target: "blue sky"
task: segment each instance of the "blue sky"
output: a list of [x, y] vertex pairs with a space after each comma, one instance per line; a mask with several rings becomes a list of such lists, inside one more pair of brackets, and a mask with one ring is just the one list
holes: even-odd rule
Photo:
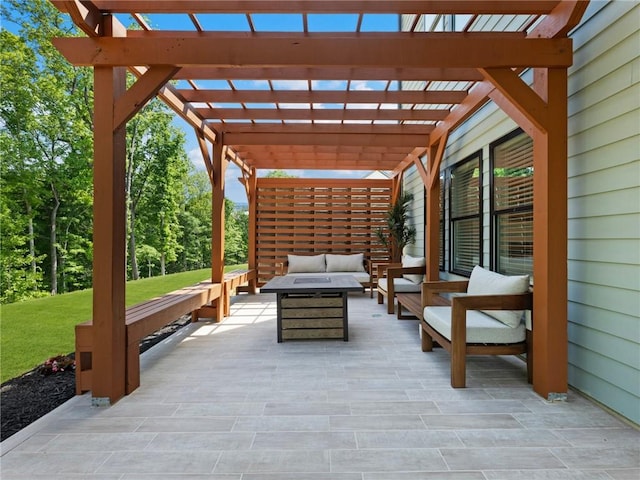
[[[359, 17], [355, 14], [309, 14], [307, 18], [309, 32], [336, 31], [354, 31]], [[258, 31], [287, 31], [296, 32], [304, 30], [302, 15], [264, 14], [254, 14], [252, 18], [254, 28]], [[205, 30], [230, 31], [249, 31], [249, 26], [246, 16], [242, 14], [198, 14], [197, 18]], [[152, 28], [178, 30], [196, 30], [188, 15], [160, 14], [146, 15], [147, 21]], [[187, 155], [195, 167], [201, 171], [205, 168], [193, 127], [177, 116], [173, 124], [185, 132]], [[361, 31], [398, 31], [398, 15], [375, 14], [368, 14], [363, 16]], [[241, 175], [237, 166], [231, 164], [227, 170], [225, 195], [236, 203], [247, 203], [244, 187], [237, 180]], [[361, 178], [369, 172], [359, 171], [338, 171], [288, 170], [291, 174], [308, 178]], [[263, 89], [268, 88], [266, 81], [239, 80], [235, 84], [236, 88], [249, 89]], [[387, 82], [352, 82], [351, 89], [368, 90], [383, 89]], [[341, 89], [346, 88], [346, 82], [314, 82], [313, 88], [318, 89], [334, 88]], [[196, 82], [200, 88], [230, 89], [229, 84], [221, 81]], [[273, 82], [276, 89], [289, 89], [306, 88], [306, 80], [302, 86], [296, 81]], [[1, 27], [17, 34], [17, 26], [3, 19]], [[124, 25], [130, 25], [134, 20], [128, 15], [117, 15]], [[322, 108], [336, 108], [331, 105], [321, 105]], [[179, 89], [188, 86], [178, 84]], [[231, 108], [237, 105], [223, 105]], [[258, 174], [267, 173], [262, 171]]]

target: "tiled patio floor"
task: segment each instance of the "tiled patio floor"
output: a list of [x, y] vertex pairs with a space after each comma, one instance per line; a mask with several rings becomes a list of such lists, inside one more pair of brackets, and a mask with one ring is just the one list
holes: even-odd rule
[[142, 387], [110, 408], [94, 408], [88, 395], [74, 399], [15, 439], [2, 444], [1, 479], [35, 479], [274, 480], [415, 480], [608, 479], [627, 480], [640, 478], [640, 433], [571, 391], [566, 403], [549, 403], [537, 396], [526, 382], [523, 362], [512, 358], [475, 357], [468, 364], [468, 388], [453, 390], [449, 384], [449, 356], [444, 352], [421, 353], [417, 321], [398, 321], [366, 294], [350, 296], [350, 342], [332, 340], [276, 342], [274, 295], [239, 296], [230, 318], [218, 325], [201, 322], [186, 328], [177, 336], [143, 355]]

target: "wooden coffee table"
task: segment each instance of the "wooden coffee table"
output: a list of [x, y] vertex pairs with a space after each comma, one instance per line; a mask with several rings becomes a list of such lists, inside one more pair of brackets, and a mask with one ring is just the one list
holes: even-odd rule
[[277, 341], [297, 339], [338, 338], [348, 341], [348, 319], [347, 304], [348, 292], [363, 292], [363, 286], [354, 277], [347, 275], [325, 276], [320, 273], [316, 276], [301, 276], [289, 275], [274, 277], [259, 290], [264, 293], [277, 293]]

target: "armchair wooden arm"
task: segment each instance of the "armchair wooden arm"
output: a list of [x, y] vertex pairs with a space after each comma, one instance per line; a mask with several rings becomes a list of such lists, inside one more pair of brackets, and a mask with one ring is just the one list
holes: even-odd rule
[[462, 281], [425, 281], [422, 285], [422, 307], [441, 305], [443, 305], [441, 293], [462, 293], [467, 291], [469, 280], [464, 280]]

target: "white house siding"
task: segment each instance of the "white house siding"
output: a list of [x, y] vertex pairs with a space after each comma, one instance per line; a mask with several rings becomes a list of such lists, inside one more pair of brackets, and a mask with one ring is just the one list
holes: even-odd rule
[[[640, 3], [625, 1], [599, 2], [592, 1], [581, 24], [572, 33], [574, 44], [574, 64], [569, 71], [568, 170], [568, 286], [569, 384], [636, 423], [640, 423]], [[484, 192], [484, 264], [489, 265], [489, 204], [488, 173], [489, 144], [517, 127], [491, 102], [451, 134], [445, 154], [444, 168], [456, 163], [478, 150], [482, 150]], [[404, 178], [407, 185], [415, 185], [413, 170]], [[444, 270], [442, 278], [452, 277]]]
[[410, 215], [410, 224], [416, 227], [416, 238], [414, 244], [405, 247], [405, 253], [414, 256], [420, 257], [425, 255], [424, 220], [424, 208], [425, 204], [424, 191], [424, 185], [421, 178], [417, 172], [416, 166], [412, 166], [405, 172], [406, 180], [403, 184], [403, 188], [405, 192], [413, 194], [413, 200], [411, 204]]

